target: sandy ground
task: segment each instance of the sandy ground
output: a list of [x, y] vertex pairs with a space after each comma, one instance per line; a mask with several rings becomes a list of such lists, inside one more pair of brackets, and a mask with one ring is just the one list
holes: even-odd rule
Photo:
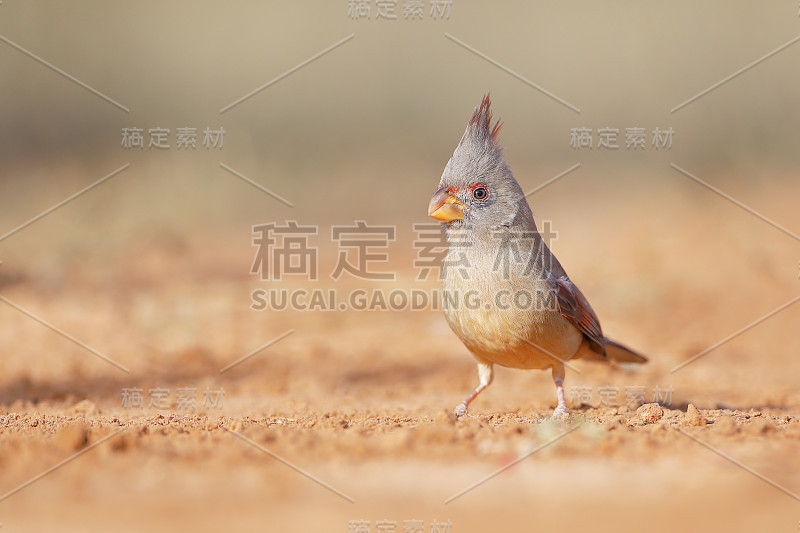
[[[606, 331], [649, 354], [652, 362], [642, 367], [618, 367], [579, 361], [566, 379], [569, 420], [550, 420], [555, 401], [551, 377], [545, 372], [498, 369], [494, 384], [474, 403], [469, 417], [455, 421], [450, 411], [477, 384], [474, 363], [437, 311], [253, 312], [249, 292], [265, 285], [248, 274], [252, 249], [215, 247], [212, 261], [206, 250], [150, 242], [112, 260], [62, 266], [52, 278], [3, 266], [0, 341], [4, 354], [0, 390], [0, 505], [3, 531], [188, 530], [363, 531], [413, 531], [420, 520], [424, 531], [718, 531], [796, 531], [800, 522], [800, 393], [797, 388], [800, 342], [794, 334], [800, 307], [789, 307], [672, 374], [670, 370], [789, 301], [796, 295], [796, 251], [784, 236], [736, 211], [729, 226], [713, 226], [717, 207], [691, 219], [676, 219], [670, 234], [646, 242], [643, 238], [653, 227], [629, 227], [604, 245], [629, 254], [629, 261], [612, 261], [588, 227], [581, 242], [558, 241], [556, 249], [597, 310]], [[43, 326], [8, 302], [48, 322], [127, 368], [127, 373]], [[345, 292], [378, 284], [327, 280], [315, 286]], [[290, 330], [287, 337], [224, 372], [220, 370]], [[696, 226], [711, 228], [714, 239], [686, 240]], [[388, 287], [419, 287], [407, 271]], [[132, 389], [140, 389], [144, 406], [126, 405]], [[775, 218], [792, 221], [788, 199], [783, 213], [778, 201]], [[161, 408], [149, 404], [156, 388], [165, 393]], [[287, 281], [283, 287], [300, 288], [304, 283]], [[580, 257], [597, 257], [591, 268]]]

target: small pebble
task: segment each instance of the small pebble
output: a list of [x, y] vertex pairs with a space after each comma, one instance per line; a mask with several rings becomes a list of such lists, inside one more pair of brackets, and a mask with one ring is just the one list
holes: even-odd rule
[[689, 404], [684, 418], [686, 425], [697, 426], [705, 426], [707, 423], [706, 419], [701, 414], [697, 408], [693, 404]]
[[663, 407], [656, 403], [650, 403], [640, 406], [636, 411], [636, 418], [644, 424], [651, 424], [661, 419], [664, 413]]

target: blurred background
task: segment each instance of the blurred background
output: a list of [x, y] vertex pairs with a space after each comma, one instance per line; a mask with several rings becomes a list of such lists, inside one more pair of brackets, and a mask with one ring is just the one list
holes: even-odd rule
[[[0, 413], [69, 418], [82, 400], [100, 424], [175, 413], [175, 407], [134, 413], [119, 404], [124, 387], [225, 387], [225, 408], [196, 412], [209, 420], [275, 417], [428, 417], [452, 408], [475, 384], [473, 361], [435, 310], [357, 312], [252, 311], [250, 291], [260, 288], [436, 288], [436, 280], [416, 281], [413, 223], [425, 223], [428, 200], [476, 105], [490, 92], [508, 163], [525, 192], [561, 176], [528, 197], [535, 216], [559, 233], [551, 246], [600, 316], [605, 331], [649, 354], [653, 362], [637, 374], [617, 374], [589, 365], [569, 385], [633, 384], [672, 387], [678, 407], [798, 410], [798, 309], [791, 306], [673, 375], [671, 369], [792, 300], [800, 287], [798, 104], [800, 19], [797, 2], [482, 2], [451, 0], [435, 18], [426, 0], [420, 17], [404, 17], [408, 2], [394, 2], [394, 20], [378, 16], [382, 2], [71, 2], [3, 0], [0, 7], [0, 292]], [[252, 273], [254, 225], [289, 221], [319, 226], [320, 279], [265, 283]], [[358, 221], [397, 227], [385, 269], [398, 273], [393, 283], [329, 277], [338, 253], [329, 228]], [[549, 375], [499, 370], [496, 387], [474, 404], [479, 413], [546, 414], [554, 403]], [[337, 435], [313, 436], [299, 446], [320, 462], [344, 460], [369, 473], [364, 457], [385, 462], [403, 446], [337, 440]], [[9, 302], [126, 366], [127, 374], [58, 335]], [[224, 376], [218, 370], [290, 330], [292, 335]], [[31, 455], [6, 477], [9, 487], [47, 465]], [[33, 218], [120, 168], [121, 172], [20, 230]], [[196, 150], [176, 147], [177, 128], [197, 128]], [[123, 147], [123, 128], [143, 128], [144, 149]], [[625, 149], [626, 128], [645, 128], [644, 149]], [[167, 149], [148, 148], [150, 128], [168, 128]], [[619, 149], [598, 148], [601, 128], [617, 128]], [[591, 129], [593, 149], [571, 146], [572, 131]], [[221, 148], [202, 146], [204, 129], [225, 130]], [[652, 145], [654, 129], [674, 131], [670, 148]], [[141, 453], [148, 458], [177, 455], [169, 442]], [[632, 495], [651, 478], [638, 469], [628, 481]], [[292, 208], [225, 169], [223, 165], [290, 202]], [[411, 518], [413, 497], [398, 497], [405, 507], [394, 518]], [[19, 495], [19, 517], [38, 503]], [[276, 449], [298, 450], [298, 441], [277, 439]], [[154, 474], [137, 485], [144, 490], [164, 481]], [[784, 518], [800, 516], [780, 504], [772, 510]], [[337, 521], [328, 530], [345, 530], [348, 522], [331, 510]], [[423, 445], [409, 459], [418, 462], [428, 453]], [[297, 70], [291, 70], [334, 45], [338, 46]], [[778, 474], [781, 465], [754, 451]], [[750, 486], [731, 496], [750, 501]], [[306, 499], [302, 491], [288, 498], [298, 506]], [[3, 445], [20, 453], [7, 433]], [[492, 459], [512, 453], [501, 446]], [[475, 446], [458, 457], [475, 458]]]
[[[642, 192], [686, 194], [687, 200], [725, 206], [668, 167], [672, 162], [767, 211], [750, 193], [781, 187], [798, 164], [794, 133], [798, 121], [796, 51], [794, 45], [673, 114], [669, 110], [793, 38], [798, 27], [797, 6], [785, 1], [762, 6], [748, 2], [656, 3], [614, 2], [600, 6], [588, 1], [555, 6], [513, 1], [490, 7], [465, 1], [449, 5], [449, 19], [433, 20], [426, 3], [422, 20], [405, 20], [403, 1], [396, 5], [397, 20], [376, 19], [378, 6], [371, 4], [371, 19], [351, 19], [348, 0], [320, 3], [306, 2], [250, 4], [124, 2], [114, 3], [5, 2], [2, 6], [3, 36], [127, 107], [126, 113], [4, 43], [2, 60], [3, 92], [1, 143], [3, 222], [12, 227], [127, 162], [132, 168], [79, 202], [2, 245], [8, 255], [47, 234], [49, 246], [74, 245], [90, 236], [94, 246], [120, 244], [150, 230], [199, 236], [198, 224], [222, 232], [266, 217], [345, 221], [360, 217], [377, 222], [404, 223], [422, 218], [426, 197], [484, 92], [493, 94], [495, 116], [505, 121], [502, 138], [510, 164], [524, 188], [531, 189], [579, 161], [580, 171], [532, 200], [538, 217], [553, 218], [583, 197], [599, 195], [612, 211], [625, 203], [614, 198]], [[647, 150], [575, 150], [569, 146], [571, 128], [619, 128], [644, 127], [648, 134]], [[223, 150], [177, 150], [173, 138], [178, 127], [226, 129]], [[170, 128], [171, 149], [121, 149], [124, 127]], [[219, 110], [352, 33], [356, 38], [222, 114]], [[296, 203], [294, 211], [268, 200], [220, 169], [221, 161]], [[581, 110], [571, 110], [447, 39], [446, 32]], [[654, 150], [649, 138], [654, 127], [676, 131], [671, 150]], [[355, 193], [379, 190], [394, 202], [355, 202]], [[681, 218], [673, 205], [650, 212], [659, 222]], [[584, 194], [557, 193], [578, 183]]]

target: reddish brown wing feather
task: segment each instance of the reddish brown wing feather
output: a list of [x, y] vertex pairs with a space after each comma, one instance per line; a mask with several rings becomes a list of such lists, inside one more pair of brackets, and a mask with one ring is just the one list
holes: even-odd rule
[[557, 298], [561, 314], [580, 330], [589, 339], [592, 350], [597, 353], [605, 355], [605, 339], [598, 319], [588, 302], [578, 288], [566, 276], [556, 279]]

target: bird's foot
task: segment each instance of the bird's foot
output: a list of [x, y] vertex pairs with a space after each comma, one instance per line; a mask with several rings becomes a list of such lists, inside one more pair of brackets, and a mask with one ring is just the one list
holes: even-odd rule
[[566, 406], [562, 405], [558, 405], [555, 409], [553, 414], [553, 418], [558, 419], [563, 419], [569, 415], [569, 411]]
[[467, 414], [467, 406], [465, 403], [461, 403], [456, 407], [454, 411], [455, 415], [459, 418]]

